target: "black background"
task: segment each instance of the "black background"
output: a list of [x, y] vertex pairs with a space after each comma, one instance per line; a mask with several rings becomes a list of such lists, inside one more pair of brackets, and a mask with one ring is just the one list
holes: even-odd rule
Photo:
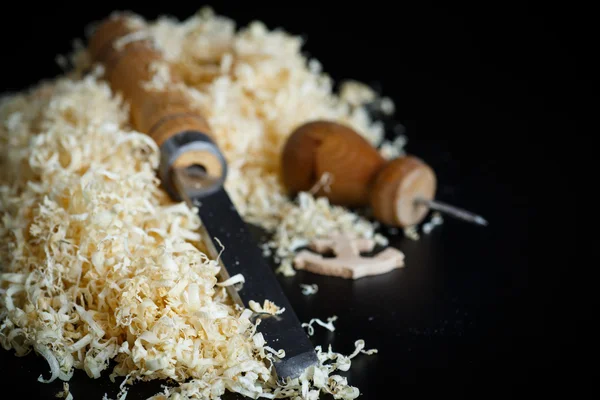
[[[406, 127], [409, 152], [424, 158], [439, 173], [439, 198], [482, 214], [491, 224], [483, 229], [447, 218], [443, 227], [416, 243], [397, 235], [389, 238], [406, 253], [407, 268], [386, 275], [352, 282], [300, 273], [293, 279], [280, 278], [301, 321], [338, 315], [335, 334], [317, 327], [314, 342], [345, 353], [352, 352], [354, 340], [364, 338], [368, 348], [379, 348], [379, 355], [357, 357], [348, 375], [351, 383], [362, 389], [364, 399], [401, 397], [391, 384], [446, 385], [486, 383], [500, 387], [529, 382], [538, 375], [548, 380], [558, 376], [566, 350], [557, 339], [573, 327], [568, 324], [558, 282], [563, 280], [535, 249], [560, 252], [554, 241], [534, 246], [542, 230], [549, 230], [535, 222], [550, 218], [544, 206], [558, 200], [538, 191], [556, 184], [556, 157], [551, 147], [573, 137], [579, 122], [572, 114], [576, 91], [589, 88], [578, 70], [583, 46], [571, 27], [574, 23], [584, 27], [583, 19], [573, 20], [568, 11], [523, 2], [484, 6], [464, 3], [400, 2], [383, 6], [372, 1], [356, 7], [328, 4], [270, 6], [254, 2], [212, 2], [216, 11], [236, 19], [241, 25], [258, 18], [272, 28], [280, 26], [307, 39], [305, 50], [322, 62], [326, 71], [335, 79], [353, 78], [375, 84], [396, 103], [396, 119]], [[86, 23], [106, 16], [111, 10], [129, 8], [151, 18], [166, 12], [184, 18], [203, 6], [199, 1], [183, 7], [170, 1], [154, 9], [104, 3], [100, 5], [79, 3], [76, 7], [54, 6], [4, 14], [1, 30], [3, 48], [1, 89], [18, 90], [61, 72], [54, 62], [55, 54], [70, 51], [71, 39], [82, 36]], [[53, 398], [61, 384], [37, 384], [39, 374], [49, 374], [44, 362], [32, 356], [21, 359], [0, 351], [0, 385], [21, 381], [24, 398]], [[117, 394], [105, 378], [95, 383], [79, 371], [70, 385], [75, 398], [101, 398], [104, 393]], [[299, 282], [319, 283], [319, 294], [309, 297], [300, 295]], [[140, 392], [136, 384], [127, 399], [143, 398], [153, 391]], [[574, 220], [578, 210], [569, 212], [566, 221]], [[550, 257], [557, 263], [559, 254]]]

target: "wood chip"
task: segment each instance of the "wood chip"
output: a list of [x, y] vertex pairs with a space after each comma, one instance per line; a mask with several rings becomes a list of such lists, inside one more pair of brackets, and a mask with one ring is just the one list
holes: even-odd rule
[[339, 277], [347, 279], [357, 279], [367, 276], [384, 274], [398, 268], [404, 267], [404, 254], [395, 248], [389, 247], [373, 257], [364, 257], [359, 253], [372, 251], [375, 245], [375, 241], [370, 239], [353, 239], [344, 235], [335, 235], [328, 239], [319, 239], [312, 241], [309, 247], [319, 253], [325, 253], [332, 250], [336, 257], [331, 258], [306, 250], [300, 251], [294, 259], [295, 267], [300, 270], [306, 270], [318, 274]]

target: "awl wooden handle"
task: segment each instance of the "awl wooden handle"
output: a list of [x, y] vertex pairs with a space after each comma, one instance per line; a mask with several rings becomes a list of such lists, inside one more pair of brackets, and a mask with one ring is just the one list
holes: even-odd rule
[[143, 34], [144, 24], [136, 23], [126, 13], [112, 16], [99, 25], [89, 43], [89, 52], [93, 61], [104, 65], [106, 78], [114, 92], [121, 93], [130, 106], [131, 121], [135, 129], [151, 136], [160, 147], [163, 158], [160, 175], [172, 196], [179, 197], [171, 185], [170, 171], [173, 167], [182, 168], [193, 165], [200, 165], [214, 181], [223, 181], [227, 173], [224, 158], [214, 142], [209, 124], [185, 93], [174, 88], [174, 84], [180, 82], [179, 78], [169, 71], [169, 82], [164, 89], [149, 88], [145, 85], [151, 81], [154, 74], [153, 67], [155, 63], [164, 63], [162, 53], [153, 45], [152, 41], [142, 36], [133, 39], [132, 35]]
[[283, 149], [281, 161], [283, 181], [290, 194], [311, 190], [325, 172], [332, 175], [332, 182], [327, 190], [319, 189], [315, 195], [327, 197], [333, 204], [355, 207], [370, 206], [376, 219], [389, 226], [409, 227], [420, 223], [428, 214], [428, 207], [414, 200], [419, 199], [427, 201], [434, 199], [437, 187], [437, 178], [432, 168], [419, 158], [412, 156], [403, 156], [387, 162], [371, 144], [350, 127], [339, 122], [324, 120], [315, 120], [301, 125], [292, 132]]

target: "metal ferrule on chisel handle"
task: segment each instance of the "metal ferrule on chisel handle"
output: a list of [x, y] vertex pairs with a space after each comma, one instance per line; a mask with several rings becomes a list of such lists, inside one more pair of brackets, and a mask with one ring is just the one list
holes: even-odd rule
[[188, 196], [197, 197], [209, 195], [223, 187], [227, 174], [227, 164], [223, 155], [209, 135], [196, 131], [182, 131], [166, 139], [160, 147], [161, 159], [159, 169], [159, 176], [166, 190], [173, 199], [182, 200], [180, 193], [174, 180], [173, 171], [177, 169], [187, 169], [186, 173], [178, 175], [179, 179], [187, 179], [184, 183]]

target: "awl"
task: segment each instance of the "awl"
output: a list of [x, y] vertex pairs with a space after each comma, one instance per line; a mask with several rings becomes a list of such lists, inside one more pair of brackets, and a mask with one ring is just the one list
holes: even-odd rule
[[[228, 287], [231, 297], [239, 304], [247, 307], [251, 299], [261, 304], [267, 299], [286, 310], [280, 315], [257, 316], [261, 319], [258, 329], [263, 335], [268, 346], [285, 351], [285, 357], [276, 361], [274, 367], [278, 378], [298, 377], [305, 369], [318, 362], [315, 350], [274, 274], [248, 230], [247, 226], [236, 210], [224, 187], [224, 183], [227, 176], [227, 164], [225, 158], [212, 137], [209, 125], [185, 94], [168, 86], [161, 90], [151, 89], [143, 84], [150, 81], [153, 75], [151, 68], [153, 63], [163, 61], [161, 52], [154, 47], [152, 41], [144, 37], [144, 24], [134, 22], [125, 14], [114, 14], [97, 27], [89, 43], [89, 50], [92, 60], [102, 64], [105, 69], [105, 77], [114, 91], [119, 93], [129, 102], [131, 121], [135, 129], [152, 137], [160, 147], [161, 159], [158, 174], [166, 190], [173, 199], [186, 201], [189, 205], [198, 207], [209, 258], [219, 259], [221, 266], [221, 281], [237, 274], [243, 274], [245, 281], [240, 291], [232, 287]], [[215, 238], [221, 242], [226, 250], [219, 255], [219, 245]], [[171, 75], [172, 83], [177, 82], [177, 76]]]

